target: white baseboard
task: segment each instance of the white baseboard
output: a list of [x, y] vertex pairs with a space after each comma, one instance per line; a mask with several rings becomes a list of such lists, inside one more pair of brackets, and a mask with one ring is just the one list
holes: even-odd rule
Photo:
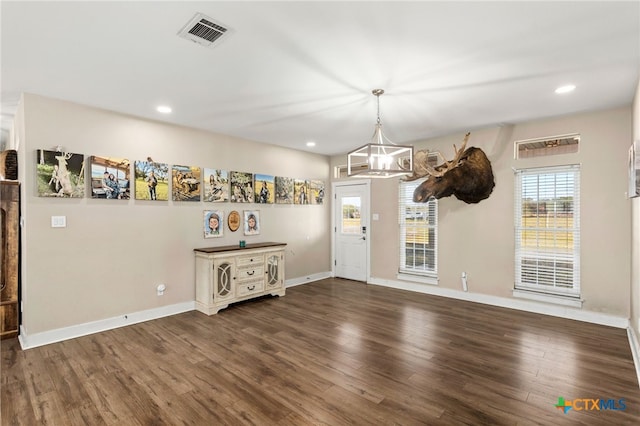
[[625, 329], [630, 326], [628, 318], [556, 305], [552, 305], [538, 302], [520, 299], [516, 299], [494, 296], [443, 288], [431, 285], [418, 284], [409, 282], [397, 281], [371, 277], [368, 283], [371, 284], [428, 294], [507, 308], [542, 314]]
[[[29, 349], [100, 332], [138, 323], [194, 310], [195, 310], [195, 301], [191, 301], [142, 311], [105, 319], [71, 326], [38, 333], [29, 334], [21, 325], [18, 339], [23, 350]], [[323, 272], [307, 276], [285, 280], [285, 287], [291, 287], [312, 282], [331, 277], [331, 272]]]
[[286, 288], [304, 284], [306, 284], [328, 278], [332, 277], [332, 273], [329, 271], [323, 272], [314, 274], [307, 276], [301, 277], [285, 280], [285, 286]]
[[29, 335], [21, 325], [20, 329], [20, 333], [18, 337], [20, 344], [23, 350], [29, 349], [49, 344], [117, 328], [181, 313], [191, 311], [195, 309], [195, 302], [191, 301], [147, 310], [119, 316], [77, 325], [66, 327]]
[[632, 354], [637, 376], [639, 385], [640, 387], [640, 344], [637, 338], [637, 335], [633, 327], [630, 324], [627, 330], [627, 332], [630, 346]]
[[[428, 285], [399, 281], [388, 280], [372, 277], [367, 283], [388, 287], [480, 303], [576, 320], [627, 329], [638, 376], [640, 381], [640, 347], [628, 319], [611, 315], [579, 310], [533, 302], [465, 292]], [[33, 334], [29, 335], [21, 325], [18, 339], [23, 350], [71, 339], [155, 319], [190, 311], [195, 310], [195, 301], [191, 301], [147, 310], [91, 322]], [[324, 272], [302, 277], [285, 280], [285, 287], [291, 287], [329, 278], [334, 275], [330, 272]]]

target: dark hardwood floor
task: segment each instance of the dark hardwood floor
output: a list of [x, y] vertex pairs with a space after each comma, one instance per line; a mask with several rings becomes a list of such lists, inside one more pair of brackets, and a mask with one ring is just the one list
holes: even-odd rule
[[[329, 279], [288, 289], [285, 298], [268, 298], [237, 304], [211, 317], [195, 311], [23, 351], [15, 338], [1, 342], [1, 425], [114, 425], [460, 425], [603, 425], [640, 424], [640, 392], [625, 330], [380, 287], [338, 279]], [[596, 411], [585, 399], [615, 400], [615, 404]], [[561, 396], [577, 405], [566, 413], [555, 407]]]

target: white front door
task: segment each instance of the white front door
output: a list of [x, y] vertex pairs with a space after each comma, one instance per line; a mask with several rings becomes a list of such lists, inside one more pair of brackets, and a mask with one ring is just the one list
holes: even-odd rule
[[334, 190], [334, 232], [335, 276], [337, 277], [366, 282], [368, 269], [367, 259], [369, 239], [369, 183], [365, 181], [360, 183], [336, 183]]

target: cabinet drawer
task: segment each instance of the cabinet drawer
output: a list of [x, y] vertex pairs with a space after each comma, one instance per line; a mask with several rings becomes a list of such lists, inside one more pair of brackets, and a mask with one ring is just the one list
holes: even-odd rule
[[264, 280], [264, 265], [261, 264], [257, 265], [253, 265], [245, 267], [239, 268], [237, 269], [236, 278], [241, 282], [248, 280], [258, 280], [256, 279]]
[[236, 290], [236, 296], [240, 297], [254, 293], [262, 292], [264, 289], [264, 281], [261, 276], [260, 280], [249, 281], [247, 282], [238, 283]]
[[264, 255], [260, 254], [256, 254], [254, 255], [249, 255], [241, 256], [237, 257], [237, 258], [236, 262], [238, 266], [247, 266], [252, 265], [263, 264], [264, 262]]

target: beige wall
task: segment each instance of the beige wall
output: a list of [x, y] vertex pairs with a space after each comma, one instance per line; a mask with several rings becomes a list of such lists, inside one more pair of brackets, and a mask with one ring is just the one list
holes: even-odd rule
[[[636, 332], [636, 341], [640, 343], [640, 197], [631, 200], [632, 229], [631, 256], [631, 328]], [[640, 80], [634, 97], [633, 111], [633, 132], [634, 140], [640, 140]], [[640, 370], [640, 366], [636, 367]]]
[[[22, 267], [23, 327], [28, 335], [170, 305], [195, 301], [193, 248], [233, 244], [244, 238], [247, 242], [278, 241], [287, 243], [286, 260], [287, 280], [330, 272], [330, 203], [320, 206], [296, 206], [192, 202], [110, 201], [99, 199], [62, 199], [37, 197], [35, 187], [36, 149], [51, 149], [60, 144], [67, 152], [142, 160], [150, 157], [159, 162], [301, 178], [324, 179], [329, 189], [330, 170], [328, 157], [136, 118], [33, 95], [25, 95], [18, 121], [25, 122], [25, 134], [19, 146], [20, 179], [23, 184], [23, 260]], [[237, 210], [260, 209], [262, 227], [260, 235], [248, 237], [226, 230], [223, 239], [203, 239], [202, 212], [207, 209]], [[67, 228], [50, 228], [51, 215], [67, 216]], [[155, 289], [160, 282], [168, 286], [164, 296], [158, 297]]]
[[[497, 185], [489, 198], [477, 204], [468, 205], [452, 197], [439, 200], [439, 238], [438, 263], [440, 288], [461, 290], [460, 274], [467, 271], [469, 293], [511, 298], [514, 280], [514, 233], [513, 229], [514, 191], [513, 169], [560, 164], [581, 164], [581, 284], [585, 310], [629, 318], [629, 290], [631, 257], [629, 252], [630, 218], [629, 201], [626, 197], [627, 179], [627, 154], [631, 139], [631, 107], [593, 113], [576, 115], [508, 126], [472, 131], [469, 146], [478, 146], [486, 152], [492, 162]], [[372, 181], [371, 212], [380, 214], [380, 220], [372, 222], [371, 280], [397, 280], [398, 256], [397, 180], [374, 180]], [[522, 160], [513, 160], [513, 141], [579, 132], [581, 136], [580, 153]], [[416, 143], [416, 149], [440, 150], [446, 158], [451, 158], [454, 144], [459, 145], [463, 137], [462, 133]], [[344, 156], [332, 157], [332, 166], [346, 163]]]
[[[260, 236], [245, 239], [252, 241], [287, 241], [287, 279], [298, 279], [331, 271], [330, 197], [324, 206], [261, 206], [255, 205], [135, 201], [109, 202], [105, 200], [37, 198], [35, 188], [35, 150], [62, 145], [66, 150], [87, 155], [118, 156], [136, 160], [151, 156], [155, 161], [296, 177], [325, 179], [328, 191], [331, 167], [346, 163], [344, 156], [327, 157], [141, 119], [32, 95], [24, 95], [11, 140], [19, 152], [23, 200], [23, 326], [28, 335], [194, 300], [193, 248], [236, 243], [244, 236], [226, 231], [225, 238], [213, 241], [202, 238], [201, 211], [211, 208], [233, 209], [260, 208], [264, 227]], [[624, 196], [627, 183], [627, 154], [632, 135], [632, 124], [637, 139], [640, 126], [640, 85], [633, 111], [631, 107], [473, 131], [469, 144], [483, 148], [492, 161], [497, 185], [490, 198], [472, 206], [450, 197], [439, 202], [439, 287], [461, 291], [460, 272], [467, 272], [470, 293], [510, 298], [513, 285], [513, 168], [558, 164], [581, 163], [582, 189], [582, 242], [581, 259], [583, 310], [627, 318], [633, 309], [632, 325], [638, 330], [640, 281], [638, 259], [640, 236], [639, 198], [630, 201]], [[398, 254], [397, 179], [373, 180], [370, 212], [379, 214], [379, 220], [371, 222], [371, 279], [397, 280]], [[525, 160], [513, 160], [513, 141], [578, 132], [582, 136], [579, 154]], [[427, 148], [441, 151], [448, 159], [463, 133], [416, 143], [416, 149]], [[49, 226], [51, 215], [66, 215], [68, 228], [54, 229]], [[168, 285], [165, 295], [158, 298], [154, 289], [159, 282]]]

